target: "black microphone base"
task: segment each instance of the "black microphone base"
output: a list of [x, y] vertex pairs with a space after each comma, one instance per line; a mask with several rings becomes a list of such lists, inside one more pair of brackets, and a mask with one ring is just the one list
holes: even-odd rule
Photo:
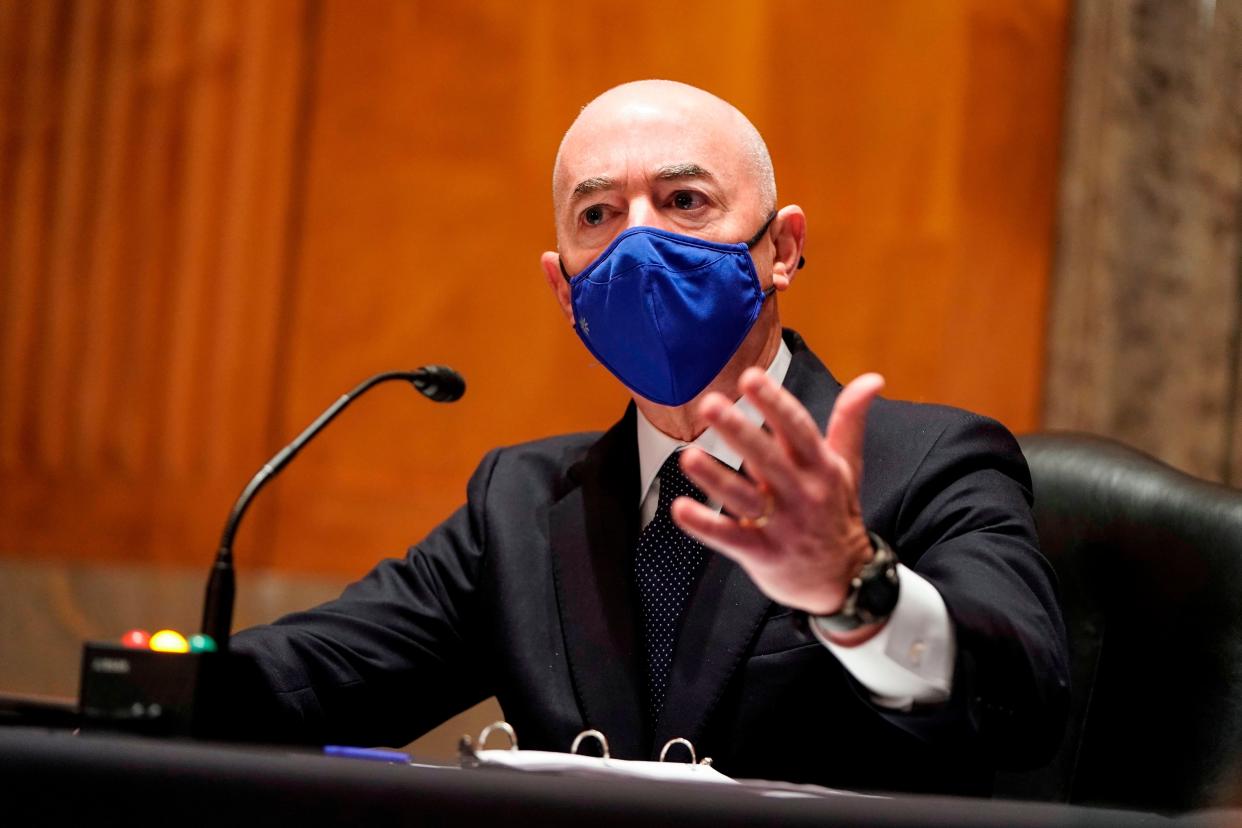
[[240, 656], [227, 652], [173, 653], [128, 648], [102, 642], [89, 642], [84, 645], [80, 691], [81, 730], [86, 731], [119, 731], [146, 735], [220, 739], [225, 721], [224, 701], [229, 676], [237, 672]]

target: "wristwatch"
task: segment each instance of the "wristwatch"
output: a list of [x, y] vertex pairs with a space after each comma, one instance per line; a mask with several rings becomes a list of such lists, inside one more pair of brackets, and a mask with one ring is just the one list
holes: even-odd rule
[[885, 619], [893, 612], [899, 597], [899, 582], [896, 555], [886, 542], [874, 533], [868, 532], [874, 551], [872, 558], [852, 580], [845, 601], [837, 612], [827, 615], [812, 615], [809, 620], [824, 633], [845, 633]]

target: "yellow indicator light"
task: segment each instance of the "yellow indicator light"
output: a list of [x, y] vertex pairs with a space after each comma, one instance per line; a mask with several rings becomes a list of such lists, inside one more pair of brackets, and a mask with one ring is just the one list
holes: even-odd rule
[[151, 650], [161, 652], [185, 653], [189, 651], [189, 645], [185, 637], [176, 631], [164, 629], [157, 632], [151, 636], [149, 646]]

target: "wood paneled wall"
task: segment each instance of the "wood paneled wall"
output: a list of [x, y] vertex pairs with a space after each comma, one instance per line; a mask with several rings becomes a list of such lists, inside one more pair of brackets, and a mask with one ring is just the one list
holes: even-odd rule
[[432, 362], [452, 363], [468, 376], [469, 394], [453, 407], [433, 406], [403, 387], [382, 388], [354, 407], [273, 486], [238, 538], [240, 564], [359, 574], [380, 554], [397, 552], [457, 506], [470, 471], [487, 448], [560, 431], [605, 428], [626, 397], [580, 346], [546, 292], [536, 257], [554, 244], [549, 197], [551, 164], [560, 135], [582, 104], [610, 85], [640, 77], [671, 77], [706, 87], [739, 105], [765, 133], [776, 162], [781, 201], [800, 203], [810, 216], [808, 263], [781, 309], [843, 379], [870, 368], [887, 373], [892, 395], [964, 405], [997, 416], [1019, 431], [1038, 424], [1046, 275], [1050, 264], [1066, 20], [1066, 0], [857, 3], [804, 0], [633, 1], [617, 8], [554, 2], [345, 0], [0, 2], [0, 553], [206, 563], [231, 500], [256, 467], [341, 392], [371, 372]]
[[177, 2], [11, 0], [0, 4], [0, 137], [0, 529], [3, 552], [206, 561], [221, 523], [220, 516], [245, 473], [276, 442], [281, 382], [277, 363], [289, 337], [288, 307], [295, 206], [302, 170], [308, 61], [307, 6], [298, 0]]

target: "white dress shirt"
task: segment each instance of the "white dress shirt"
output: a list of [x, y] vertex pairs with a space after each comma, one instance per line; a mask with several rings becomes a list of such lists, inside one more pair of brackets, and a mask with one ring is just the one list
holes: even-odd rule
[[[811, 630], [861, 684], [870, 689], [875, 704], [895, 709], [908, 709], [915, 703], [945, 702], [950, 694], [955, 654], [954, 632], [945, 603], [933, 584], [903, 564], [898, 564], [899, 598], [892, 615], [878, 633], [863, 643], [849, 648], [832, 642], [812, 623]], [[642, 528], [653, 519], [658, 503], [659, 484], [658, 471], [670, 454], [687, 444], [659, 431], [639, 410], [637, 414], [637, 435], [640, 466], [639, 502]], [[743, 458], [711, 427], [690, 443], [737, 471]], [[766, 374], [781, 385], [791, 362], [791, 353], [783, 341]], [[764, 417], [743, 397], [733, 407], [758, 426]], [[722, 504], [709, 501], [708, 505], [719, 510]]]

